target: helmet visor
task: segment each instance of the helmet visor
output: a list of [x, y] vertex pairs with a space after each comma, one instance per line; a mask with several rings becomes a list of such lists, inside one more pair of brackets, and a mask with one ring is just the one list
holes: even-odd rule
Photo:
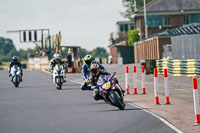
[[58, 58], [56, 58], [55, 61], [58, 62], [61, 60]]
[[97, 69], [91, 69], [91, 71], [94, 75], [95, 74], [97, 73]]

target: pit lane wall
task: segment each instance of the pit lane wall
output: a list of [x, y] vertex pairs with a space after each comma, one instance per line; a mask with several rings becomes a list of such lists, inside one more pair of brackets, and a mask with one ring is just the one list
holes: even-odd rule
[[28, 60], [28, 67], [29, 69], [40, 70], [48, 70], [49, 68], [49, 64], [48, 57], [46, 56], [42, 57], [38, 57], [30, 58]]

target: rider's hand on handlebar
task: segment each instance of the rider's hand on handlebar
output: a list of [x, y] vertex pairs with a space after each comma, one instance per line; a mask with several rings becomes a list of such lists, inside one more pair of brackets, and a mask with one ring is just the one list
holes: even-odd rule
[[89, 84], [91, 82], [89, 81], [91, 80], [87, 79], [86, 78], [85, 83]]

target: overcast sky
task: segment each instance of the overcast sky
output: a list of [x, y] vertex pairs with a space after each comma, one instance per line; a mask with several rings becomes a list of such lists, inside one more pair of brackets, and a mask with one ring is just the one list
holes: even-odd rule
[[13, 39], [15, 45], [17, 49], [21, 48], [34, 47], [34, 44], [30, 43], [19, 43], [19, 37], [18, 33], [12, 34], [5, 33], [9, 30], [30, 29], [46, 28], [50, 29], [51, 35], [55, 34], [61, 31], [62, 37], [62, 45], [78, 45], [89, 50], [99, 46], [102, 47], [107, 47], [109, 43], [109, 36], [111, 32], [116, 31], [116, 21], [125, 20], [120, 14], [120, 11], [124, 11], [122, 4], [122, 0], [0, 0], [0, 36], [1, 36]]

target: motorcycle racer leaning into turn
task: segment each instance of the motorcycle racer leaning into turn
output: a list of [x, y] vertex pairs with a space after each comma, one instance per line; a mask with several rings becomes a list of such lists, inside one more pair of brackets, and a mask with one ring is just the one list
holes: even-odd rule
[[95, 100], [103, 99], [103, 98], [99, 93], [99, 89], [97, 85], [98, 80], [101, 84], [104, 84], [106, 82], [105, 77], [107, 75], [112, 75], [109, 73], [104, 69], [100, 69], [99, 65], [97, 63], [93, 63], [95, 64], [92, 64], [90, 68], [91, 70], [90, 84], [91, 84], [93, 91], [93, 96]]
[[21, 71], [20, 80], [22, 82], [23, 71], [22, 70], [22, 66], [17, 56], [13, 56], [12, 59], [11, 63], [10, 63], [9, 67], [8, 71], [9, 69], [9, 78], [11, 75], [10, 71], [11, 73], [11, 69], [14, 65], [18, 66]]
[[[54, 77], [52, 76], [53, 74], [53, 70], [56, 65], [63, 65], [63, 66], [65, 69], [66, 70], [66, 67], [63, 60], [61, 58], [60, 54], [56, 53], [57, 54], [54, 54], [52, 59], [51, 60], [50, 65], [51, 77]], [[64, 82], [66, 82], [66, 71], [64, 73]]]
[[[102, 95], [100, 95], [99, 88], [97, 84], [98, 81], [101, 84], [105, 84], [103, 83], [107, 82], [106, 77], [106, 75], [110, 75], [108, 76], [112, 75], [104, 69], [101, 69], [98, 63], [93, 63], [90, 68], [91, 72], [91, 75], [90, 75], [88, 84], [91, 84], [92, 87], [91, 87], [93, 91], [93, 96], [95, 100], [103, 99]], [[118, 81], [115, 77], [114, 80], [117, 84], [118, 82]], [[122, 88], [122, 92], [125, 93], [125, 92]]]
[[83, 90], [91, 90], [91, 88], [92, 87], [88, 86], [89, 82], [90, 74], [91, 71], [90, 68], [93, 63], [97, 63], [98, 64], [100, 69], [105, 70], [105, 68], [99, 63], [94, 60], [93, 59], [91, 55], [86, 55], [84, 58], [85, 64], [83, 64], [82, 69], [82, 75], [84, 82], [81, 86], [80, 88]]

